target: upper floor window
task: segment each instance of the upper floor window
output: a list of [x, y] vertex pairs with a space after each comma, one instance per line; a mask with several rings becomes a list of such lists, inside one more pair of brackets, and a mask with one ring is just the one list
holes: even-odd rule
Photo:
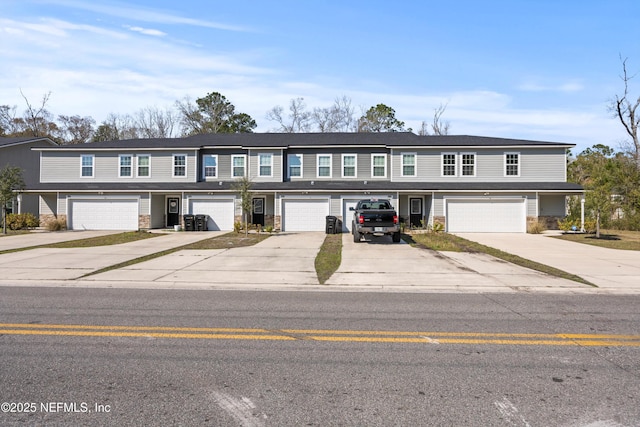
[[322, 154], [317, 154], [317, 177], [332, 177], [332, 157], [330, 154], [326, 155]]
[[402, 176], [416, 176], [416, 153], [402, 153], [401, 158], [402, 158], [401, 173]]
[[302, 177], [302, 164], [303, 158], [301, 154], [288, 154], [288, 174], [289, 178], [295, 178]]
[[119, 155], [119, 177], [132, 177], [133, 173], [133, 159], [132, 155], [127, 154], [125, 155]]
[[187, 167], [186, 162], [186, 154], [173, 154], [173, 177], [186, 177], [186, 171]]
[[520, 176], [519, 164], [520, 166], [519, 157], [519, 153], [505, 153], [505, 176]]
[[84, 177], [94, 177], [94, 156], [92, 155], [82, 155], [81, 158], [81, 176]]
[[456, 176], [456, 153], [442, 153], [442, 176]]
[[462, 171], [462, 176], [475, 176], [476, 172], [475, 171], [475, 153], [461, 153]]
[[246, 159], [245, 155], [232, 155], [232, 177], [236, 178], [245, 176], [245, 167]]
[[386, 158], [386, 154], [372, 154], [372, 177], [386, 178], [386, 165], [387, 163]]
[[258, 157], [259, 157], [259, 177], [272, 177], [272, 160], [273, 156], [269, 153], [260, 153]]
[[342, 154], [342, 177], [357, 177], [357, 154]]
[[137, 177], [150, 177], [150, 166], [151, 168], [150, 159], [150, 155], [137, 155], [136, 159], [137, 161]]
[[218, 173], [218, 159], [217, 155], [205, 155], [203, 158], [204, 177], [216, 178], [218, 176], [217, 171]]

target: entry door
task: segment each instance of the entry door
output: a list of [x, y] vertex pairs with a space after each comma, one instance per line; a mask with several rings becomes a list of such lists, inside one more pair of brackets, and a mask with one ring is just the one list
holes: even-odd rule
[[411, 226], [416, 227], [421, 227], [422, 225], [421, 221], [423, 220], [423, 198], [410, 198], [410, 222]]
[[264, 206], [265, 202], [265, 198], [253, 198], [252, 217], [252, 223], [264, 226], [265, 224]]
[[180, 199], [176, 197], [167, 198], [167, 207], [166, 211], [167, 225], [168, 227], [172, 227], [180, 224]]

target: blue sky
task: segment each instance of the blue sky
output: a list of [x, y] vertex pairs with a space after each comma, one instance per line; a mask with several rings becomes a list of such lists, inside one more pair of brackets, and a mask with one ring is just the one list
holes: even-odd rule
[[[617, 148], [625, 137], [621, 126], [607, 111], [607, 102], [622, 91], [620, 55], [629, 58], [629, 71], [640, 72], [640, 52], [637, 27], [640, 5], [637, 0], [552, 0], [367, 1], [189, 1], [1, 0], [0, 29], [0, 104], [25, 108], [20, 89], [33, 104], [50, 91], [49, 110], [55, 114], [91, 116], [99, 123], [110, 113], [131, 113], [148, 106], [166, 108], [188, 95], [192, 100], [214, 91], [224, 94], [240, 111], [250, 114], [258, 123], [258, 132], [276, 128], [264, 115], [275, 105], [287, 106], [291, 98], [302, 97], [309, 108], [330, 106], [336, 97], [349, 96], [358, 114], [379, 102], [395, 108], [397, 117], [417, 131], [422, 120], [430, 121], [439, 104], [448, 104], [443, 118], [451, 123], [451, 133], [569, 142], [577, 144], [576, 152], [600, 142]], [[640, 96], [640, 81], [634, 81], [631, 94]]]

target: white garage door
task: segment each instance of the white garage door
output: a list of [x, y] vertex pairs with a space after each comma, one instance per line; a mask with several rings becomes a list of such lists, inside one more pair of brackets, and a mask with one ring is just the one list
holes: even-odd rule
[[76, 230], [138, 230], [138, 200], [134, 199], [81, 199], [75, 200], [71, 199], [69, 202], [69, 228]]
[[326, 218], [329, 214], [329, 201], [325, 199], [308, 199], [304, 200], [286, 200], [282, 202], [283, 231], [324, 231], [326, 227]]
[[447, 200], [447, 206], [446, 219], [448, 232], [526, 232], [526, 224], [525, 199], [516, 199], [488, 200]]
[[354, 212], [349, 210], [351, 207], [355, 208], [357, 204], [360, 199], [343, 199], [343, 232], [351, 232], [352, 220]]
[[195, 215], [199, 215], [203, 214], [208, 215], [208, 220], [207, 227], [209, 231], [229, 230], [233, 230], [235, 215], [234, 203], [233, 199], [222, 199], [218, 200], [191, 200], [190, 205], [190, 212]]

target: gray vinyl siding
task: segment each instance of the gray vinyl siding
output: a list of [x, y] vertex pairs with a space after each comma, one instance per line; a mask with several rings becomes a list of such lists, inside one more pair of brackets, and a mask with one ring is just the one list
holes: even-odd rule
[[566, 196], [562, 195], [540, 195], [539, 198], [539, 216], [566, 216]]
[[[476, 149], [472, 147], [467, 150], [454, 149], [450, 150], [430, 149], [415, 150], [409, 149], [394, 149], [391, 162], [393, 176], [392, 180], [397, 182], [423, 180], [435, 182], [536, 182], [540, 181], [551, 182], [566, 182], [566, 158], [564, 148], [540, 148]], [[402, 153], [416, 153], [416, 159], [417, 177], [402, 177]], [[520, 176], [505, 176], [505, 156], [506, 152], [519, 154]], [[456, 170], [456, 176], [442, 176], [442, 153], [457, 153]], [[460, 153], [475, 153], [475, 176], [461, 176], [461, 161]]]
[[[249, 164], [250, 176], [251, 180], [255, 182], [283, 182], [282, 173], [283, 169], [282, 162], [282, 150], [250, 150], [249, 156], [247, 156]], [[259, 176], [259, 154], [271, 154], [272, 158], [272, 164], [271, 166], [272, 172], [270, 177], [263, 177]]]
[[[288, 178], [288, 154], [302, 154], [302, 177], [295, 177], [291, 180], [327, 180], [331, 179], [336, 180], [389, 180], [390, 172], [390, 155], [388, 152], [377, 150], [372, 153], [369, 148], [349, 148], [347, 147], [342, 149], [326, 150], [299, 149], [285, 151], [283, 158], [284, 162], [284, 176]], [[387, 168], [387, 174], [386, 178], [376, 177], [372, 177], [372, 154], [386, 154]], [[317, 162], [317, 156], [320, 154], [330, 154], [332, 157], [332, 164], [331, 177], [318, 177]], [[356, 155], [356, 177], [342, 177], [342, 158], [343, 154], [352, 154]]]
[[[133, 173], [131, 178], [119, 177], [119, 154], [130, 154], [135, 157], [137, 152], [124, 151], [118, 152], [79, 152], [75, 151], [71, 152], [48, 151], [42, 152], [41, 163], [41, 182], [46, 183], [73, 182], [77, 183], [96, 182], [110, 182], [114, 183], [131, 182], [195, 182], [197, 174], [196, 157], [194, 151], [175, 150], [164, 152], [152, 151], [139, 153], [150, 156], [151, 177], [136, 177], [135, 158], [133, 160]], [[187, 166], [187, 175], [183, 177], [173, 177], [173, 154], [186, 154]], [[94, 177], [81, 177], [81, 155], [94, 155]]]
[[36, 142], [19, 144], [9, 146], [0, 146], [0, 168], [4, 167], [8, 165], [21, 168], [24, 182], [27, 189], [31, 186], [38, 183], [39, 159], [39, 153], [35, 151], [31, 151], [31, 147], [38, 147], [49, 146], [49, 144], [41, 141]]

